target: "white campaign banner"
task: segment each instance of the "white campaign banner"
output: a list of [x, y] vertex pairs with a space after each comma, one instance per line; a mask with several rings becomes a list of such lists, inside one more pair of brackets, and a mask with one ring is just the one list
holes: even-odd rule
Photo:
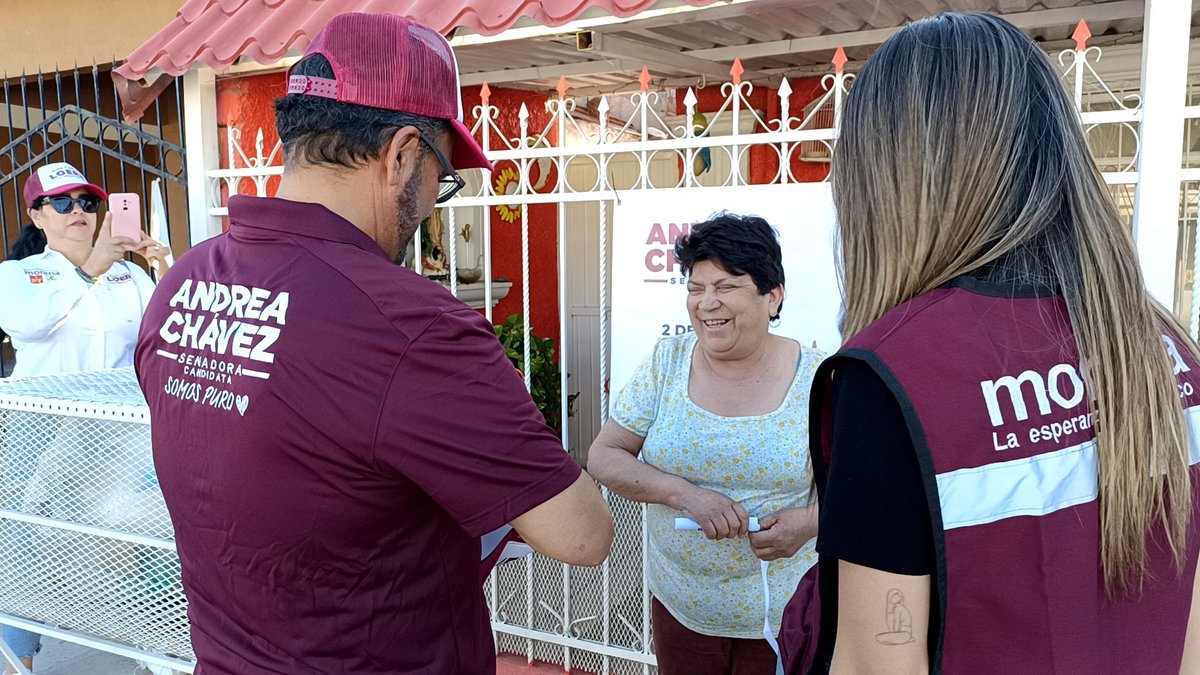
[[834, 262], [835, 215], [828, 183], [799, 184], [651, 190], [623, 193], [615, 208], [612, 261], [612, 333], [610, 390], [615, 398], [660, 337], [693, 331], [686, 307], [686, 282], [674, 258], [674, 242], [689, 231], [692, 224], [702, 222], [719, 211], [762, 217], [778, 231], [782, 251], [786, 282], [780, 322], [771, 332], [795, 339], [807, 348], [816, 342], [818, 348], [830, 354], [841, 344], [837, 321], [842, 302]]

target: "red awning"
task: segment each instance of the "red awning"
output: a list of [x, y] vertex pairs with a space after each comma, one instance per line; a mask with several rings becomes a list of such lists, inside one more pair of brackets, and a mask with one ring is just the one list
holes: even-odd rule
[[[229, 66], [243, 55], [262, 63], [273, 63], [293, 51], [303, 51], [315, 35], [333, 16], [346, 12], [387, 12], [407, 16], [446, 34], [460, 26], [485, 35], [501, 33], [524, 15], [544, 25], [555, 26], [569, 22], [591, 7], [599, 7], [616, 16], [631, 16], [650, 8], [657, 0], [285, 0], [187, 0], [172, 21], [134, 51], [115, 72], [127, 80], [140, 80], [156, 70], [172, 76], [181, 75], [199, 62], [218, 70]], [[689, 5], [708, 5], [716, 0], [685, 0]]]

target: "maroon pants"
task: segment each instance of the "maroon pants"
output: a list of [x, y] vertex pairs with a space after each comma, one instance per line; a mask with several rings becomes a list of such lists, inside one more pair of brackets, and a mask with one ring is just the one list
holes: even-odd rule
[[776, 671], [776, 655], [765, 639], [747, 639], [707, 636], [690, 630], [673, 617], [667, 609], [655, 599], [652, 604], [653, 643], [658, 662], [658, 675], [773, 675]]

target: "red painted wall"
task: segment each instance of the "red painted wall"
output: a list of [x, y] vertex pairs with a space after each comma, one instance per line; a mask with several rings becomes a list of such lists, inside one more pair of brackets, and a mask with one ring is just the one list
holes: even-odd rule
[[[536, 335], [559, 339], [559, 324], [557, 273], [558, 240], [557, 235], [557, 206], [553, 204], [529, 205], [530, 293], [530, 322]], [[498, 208], [489, 208], [492, 232], [493, 277], [507, 277], [513, 284], [508, 296], [499, 302], [492, 313], [498, 324], [510, 315], [522, 313], [521, 221], [504, 222]], [[500, 110], [494, 123], [508, 139], [518, 138], [520, 129], [518, 115], [521, 104], [525, 104], [529, 112], [528, 131], [530, 137], [536, 137], [549, 123], [551, 115], [546, 109], [546, 95], [536, 92], [492, 88], [489, 102]], [[468, 126], [474, 126], [473, 111], [481, 102], [479, 89], [463, 89], [463, 103]], [[493, 130], [489, 145], [492, 150], [506, 147]], [[493, 175], [494, 181], [512, 162], [499, 162]], [[549, 140], [552, 144], [557, 142], [556, 133], [552, 133]]]
[[[286, 81], [284, 71], [266, 74], [218, 80], [216, 96], [219, 149], [222, 168], [230, 167], [228, 139], [230, 129], [235, 128], [242, 133], [238, 143], [249, 159], [255, 159], [255, 145], [257, 133], [261, 129], [263, 136], [263, 155], [268, 157], [279, 141], [275, 128], [273, 101], [286, 92]], [[249, 180], [242, 180], [237, 187], [240, 194], [255, 194], [254, 183]], [[280, 179], [273, 177], [267, 183], [268, 194], [273, 195]], [[233, 167], [241, 168], [247, 165], [235, 150]], [[281, 154], [275, 157], [275, 164], [282, 164]], [[223, 196], [227, 196], [226, 186], [222, 185]]]
[[[236, 126], [242, 133], [240, 144], [248, 156], [253, 157], [256, 133], [262, 128], [264, 155], [269, 155], [279, 139], [275, 131], [273, 101], [286, 92], [285, 73], [274, 73], [219, 80], [217, 87], [217, 119], [220, 142], [221, 167], [228, 167], [228, 130]], [[557, 212], [555, 204], [530, 206], [529, 221], [531, 296], [531, 324], [536, 335], [557, 339], [559, 335], [557, 272]], [[522, 313], [521, 223], [519, 219], [512, 223], [504, 222], [496, 208], [491, 208], [493, 277], [506, 277], [513, 285], [508, 295], [495, 306], [493, 317], [498, 324], [510, 315]], [[529, 111], [529, 134], [534, 137], [545, 128], [551, 117], [545, 106], [546, 96], [536, 92], [493, 89], [490, 100], [501, 112], [495, 123], [506, 137], [519, 137], [518, 113], [521, 103], [525, 103]], [[468, 126], [473, 126], [473, 107], [480, 105], [480, 89], [463, 90], [463, 100]], [[238, 192], [245, 194], [254, 194], [252, 181], [242, 180]], [[274, 194], [279, 179], [273, 178], [267, 183], [268, 194]], [[493, 135], [491, 149], [501, 147], [502, 142]], [[246, 165], [235, 152], [235, 167]], [[500, 163], [492, 180], [505, 168], [506, 163]], [[282, 156], [277, 156], [275, 162], [282, 163]]]
[[[772, 148], [759, 145], [749, 149], [750, 179], [751, 184], [772, 183], [779, 167], [778, 153]], [[793, 90], [789, 100], [789, 117], [802, 117], [804, 107], [821, 97], [825, 93], [819, 76], [788, 81]], [[768, 123], [778, 120], [781, 110], [778, 88], [755, 86], [747, 100], [751, 107], [759, 112]], [[793, 151], [791, 155], [792, 176], [799, 182], [819, 182], [826, 178], [829, 168], [828, 163], [802, 162]], [[696, 111], [706, 113], [717, 112], [725, 102], [726, 97], [721, 90], [721, 86], [716, 85], [694, 90], [697, 98]], [[678, 90], [676, 98], [676, 114], [686, 114], [685, 98], [686, 90]], [[778, 129], [766, 129], [759, 125], [754, 132], [774, 131]]]

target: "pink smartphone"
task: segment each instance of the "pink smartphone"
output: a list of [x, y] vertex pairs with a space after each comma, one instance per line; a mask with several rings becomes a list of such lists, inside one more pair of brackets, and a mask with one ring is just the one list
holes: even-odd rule
[[141, 242], [141, 225], [140, 220], [141, 212], [139, 195], [132, 193], [114, 193], [109, 195], [108, 209], [113, 215], [110, 234], [114, 237], [124, 237], [137, 242]]

